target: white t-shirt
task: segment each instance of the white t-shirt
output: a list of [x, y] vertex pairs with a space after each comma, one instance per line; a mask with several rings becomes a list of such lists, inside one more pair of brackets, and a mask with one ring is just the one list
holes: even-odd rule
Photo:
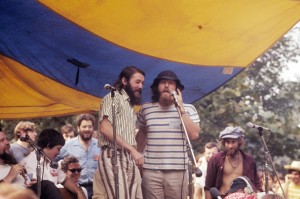
[[207, 171], [207, 162], [205, 156], [204, 156], [200, 158], [199, 162], [201, 162], [201, 164], [199, 168], [202, 172], [202, 176], [201, 177], [197, 177], [196, 176], [194, 185], [195, 187], [204, 188], [205, 184], [206, 175]]
[[[42, 174], [41, 180], [48, 180], [52, 182], [56, 185], [61, 183], [65, 180], [66, 176], [66, 174], [61, 170], [60, 166], [56, 169], [50, 167], [50, 163], [48, 161], [44, 161], [43, 157], [42, 156], [40, 161], [41, 167], [41, 176]], [[26, 169], [28, 174], [32, 174], [32, 178], [38, 179], [36, 177], [37, 161], [36, 152], [34, 151], [32, 151], [29, 155], [24, 158], [20, 163], [22, 166], [23, 164]]]
[[[8, 174], [11, 168], [11, 166], [7, 164], [3, 165], [0, 165], [0, 179], [1, 179], [5, 178]], [[13, 182], [11, 183], [14, 184], [22, 188], [26, 188], [25, 183], [25, 181], [23, 177], [24, 176], [18, 175], [17, 176]]]

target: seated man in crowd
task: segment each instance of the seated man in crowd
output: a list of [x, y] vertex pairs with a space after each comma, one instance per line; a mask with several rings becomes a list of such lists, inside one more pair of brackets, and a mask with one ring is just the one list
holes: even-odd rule
[[[23, 194], [29, 193], [30, 191], [26, 191], [26, 187], [36, 192], [37, 190], [37, 186], [36, 181], [30, 181], [27, 174], [26, 169], [22, 165], [17, 163], [14, 157], [10, 152], [10, 145], [4, 132], [0, 128], [0, 184], [2, 188], [7, 185], [11, 185], [15, 186], [19, 190], [25, 190], [20, 192], [21, 195], [18, 195], [15, 191], [15, 194], [9, 194], [9, 196], [5, 193], [6, 198], [11, 198], [21, 196], [18, 198], [27, 198]], [[41, 182], [41, 195], [43, 199], [61, 199], [60, 193], [53, 183], [45, 180]], [[35, 194], [30, 198], [37, 198]], [[8, 189], [11, 186], [7, 186]]]
[[[41, 179], [50, 181], [56, 185], [61, 184], [68, 190], [73, 193], [76, 194], [78, 199], [84, 198], [86, 199], [84, 193], [80, 187], [73, 181], [61, 170], [60, 166], [57, 168], [52, 164], [55, 157], [59, 154], [60, 150], [65, 143], [63, 136], [57, 131], [53, 129], [47, 129], [42, 131], [38, 138], [37, 143], [38, 147], [41, 149], [43, 154], [40, 161], [41, 169]], [[21, 165], [25, 165], [24, 166], [28, 173], [32, 173], [32, 174], [35, 179], [37, 175], [36, 170], [38, 164], [36, 152], [32, 151], [30, 154], [21, 161]], [[59, 192], [59, 191], [56, 187], [56, 191]], [[43, 198], [45, 197], [40, 197]]]
[[18, 162], [20, 162], [25, 156], [29, 154], [31, 150], [28, 142], [25, 142], [21, 140], [22, 136], [24, 139], [24, 137], [29, 136], [30, 139], [34, 141], [35, 141], [37, 134], [36, 130], [36, 126], [34, 123], [27, 121], [20, 121], [16, 126], [14, 130], [14, 139], [17, 141], [12, 144], [11, 145], [10, 150], [13, 154], [17, 161]]

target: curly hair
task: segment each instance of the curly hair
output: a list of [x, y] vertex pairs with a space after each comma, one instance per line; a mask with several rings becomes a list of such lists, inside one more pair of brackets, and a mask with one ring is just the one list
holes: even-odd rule
[[82, 121], [84, 120], [88, 120], [92, 121], [93, 126], [95, 126], [96, 122], [96, 120], [94, 116], [90, 114], [86, 113], [87, 114], [80, 114], [77, 118], [77, 124], [78, 128], [80, 126]]
[[66, 156], [61, 162], [61, 167], [62, 171], [67, 172], [69, 164], [74, 163], [78, 163], [79, 161], [75, 156], [69, 155], [71, 156]]

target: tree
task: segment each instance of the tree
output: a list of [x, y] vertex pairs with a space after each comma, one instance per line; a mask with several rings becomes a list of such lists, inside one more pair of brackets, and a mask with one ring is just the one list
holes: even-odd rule
[[300, 158], [299, 148], [300, 139], [299, 126], [300, 108], [299, 110], [300, 82], [287, 82], [283, 81], [280, 75], [282, 71], [287, 65], [288, 61], [295, 61], [295, 57], [300, 56], [300, 50], [299, 43], [294, 41], [292, 35], [296, 33], [300, 35], [300, 28], [294, 28], [292, 34], [288, 34], [279, 41], [269, 50], [259, 58], [249, 67], [242, 72], [215, 92], [194, 103], [201, 117], [201, 126], [203, 134], [199, 140], [193, 142], [194, 150], [201, 151], [204, 144], [209, 141], [217, 140], [220, 131], [229, 125], [238, 125], [247, 130], [246, 136], [247, 145], [247, 149], [258, 161], [263, 162], [263, 151], [259, 151], [262, 147], [259, 136], [255, 129], [250, 130], [246, 129], [246, 124], [250, 121], [256, 124], [267, 127], [274, 132], [270, 135], [264, 135], [268, 141], [268, 146], [272, 156], [280, 167], [285, 163], [281, 160], [287, 161]]

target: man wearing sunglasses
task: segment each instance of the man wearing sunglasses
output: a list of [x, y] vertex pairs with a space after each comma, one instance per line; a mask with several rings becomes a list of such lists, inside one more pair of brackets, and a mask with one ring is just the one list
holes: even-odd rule
[[[77, 184], [78, 184], [82, 169], [80, 165], [79, 160], [74, 156], [70, 156], [72, 155], [65, 157], [61, 162], [61, 168], [71, 180]], [[88, 198], [87, 190], [83, 187], [81, 187], [87, 198]]]

